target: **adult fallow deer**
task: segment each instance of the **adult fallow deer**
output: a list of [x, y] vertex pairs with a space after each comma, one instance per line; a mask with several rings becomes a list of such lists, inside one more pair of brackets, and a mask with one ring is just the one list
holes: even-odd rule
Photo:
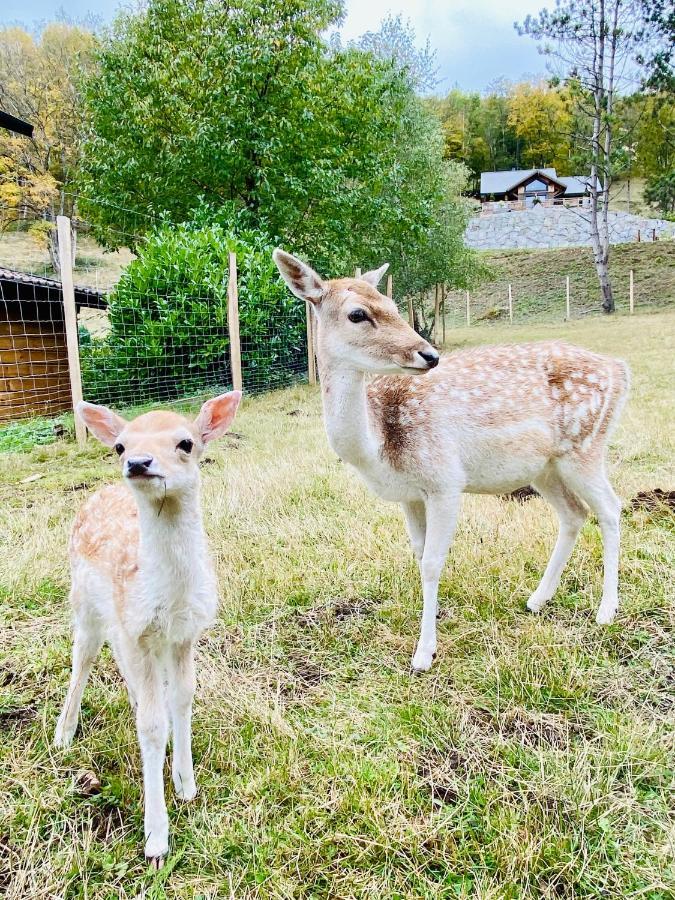
[[377, 496], [401, 503], [414, 552], [420, 565], [424, 602], [420, 636], [412, 662], [413, 671], [428, 671], [436, 652], [437, 595], [440, 575], [454, 534], [461, 493], [502, 494], [531, 484], [551, 503], [559, 517], [559, 535], [541, 582], [526, 604], [535, 613], [553, 596], [590, 506], [599, 520], [604, 546], [604, 583], [597, 623], [611, 623], [617, 610], [620, 503], [607, 478], [605, 457], [608, 440], [627, 395], [630, 375], [626, 363], [557, 341], [503, 346], [482, 346], [441, 356], [402, 319], [395, 304], [376, 289], [388, 265], [355, 278], [325, 280], [298, 258], [277, 249], [273, 258], [292, 293], [311, 304], [317, 321], [317, 351], [327, 437], [335, 453], [354, 467]]

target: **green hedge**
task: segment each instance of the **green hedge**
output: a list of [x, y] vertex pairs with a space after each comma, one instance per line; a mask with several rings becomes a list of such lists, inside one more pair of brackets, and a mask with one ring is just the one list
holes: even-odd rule
[[306, 334], [304, 305], [291, 296], [280, 278], [272, 259], [273, 244], [261, 232], [231, 230], [219, 223], [190, 223], [179, 226], [161, 227], [137, 249], [138, 257], [128, 266], [109, 298], [110, 332], [105, 336], [80, 341], [84, 395], [88, 400], [119, 405], [184, 397], [215, 387], [228, 387], [231, 382], [227, 317], [228, 254], [237, 253], [240, 329], [244, 388], [252, 392], [288, 384], [306, 372]]

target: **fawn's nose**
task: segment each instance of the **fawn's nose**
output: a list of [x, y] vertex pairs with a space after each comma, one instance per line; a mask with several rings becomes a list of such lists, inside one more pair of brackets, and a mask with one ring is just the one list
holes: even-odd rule
[[438, 365], [440, 357], [438, 353], [434, 350], [430, 348], [430, 350], [418, 351], [419, 356], [425, 361], [429, 369], [436, 367]]
[[126, 465], [126, 475], [130, 477], [141, 476], [148, 474], [148, 471], [153, 461], [153, 456], [138, 456], [128, 458]]

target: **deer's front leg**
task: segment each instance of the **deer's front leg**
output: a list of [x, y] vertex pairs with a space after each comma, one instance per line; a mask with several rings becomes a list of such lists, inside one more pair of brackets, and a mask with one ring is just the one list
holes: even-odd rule
[[405, 502], [401, 504], [404, 514], [408, 533], [413, 551], [419, 566], [421, 566], [425, 543], [426, 535], [426, 513], [424, 501], [413, 501], [411, 502]]
[[456, 525], [460, 498], [458, 494], [429, 497], [426, 503], [426, 534], [421, 564], [423, 596], [423, 611], [420, 636], [412, 662], [413, 672], [423, 672], [430, 669], [437, 647], [436, 627], [438, 588], [441, 574], [454, 533]]
[[168, 818], [164, 794], [163, 771], [168, 735], [168, 720], [163, 685], [163, 675], [161, 661], [154, 653], [146, 652], [138, 662], [138, 675], [135, 686], [137, 691], [137, 730], [142, 759], [144, 790], [144, 813], [145, 855], [157, 865], [168, 852]]
[[182, 800], [192, 800], [196, 794], [191, 745], [191, 728], [192, 706], [195, 687], [194, 664], [194, 646], [191, 640], [183, 643], [172, 645], [169, 655], [169, 705], [171, 713], [173, 734], [173, 751], [172, 776], [176, 794]]

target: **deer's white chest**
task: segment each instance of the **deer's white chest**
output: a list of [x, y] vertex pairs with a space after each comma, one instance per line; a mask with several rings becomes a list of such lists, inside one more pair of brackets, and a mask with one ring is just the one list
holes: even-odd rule
[[410, 502], [424, 499], [425, 492], [417, 480], [407, 473], [398, 471], [381, 458], [377, 457], [368, 461], [350, 462], [351, 466], [374, 494], [384, 500], [394, 502]]

